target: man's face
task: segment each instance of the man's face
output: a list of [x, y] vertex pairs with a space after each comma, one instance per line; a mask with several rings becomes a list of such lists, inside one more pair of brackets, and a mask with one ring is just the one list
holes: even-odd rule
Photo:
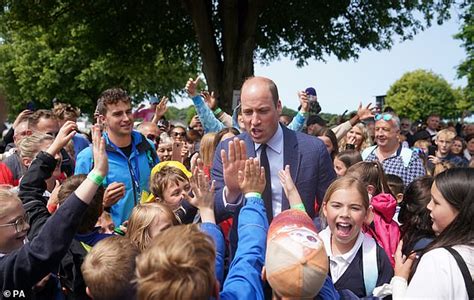
[[443, 155], [443, 156], [447, 155], [450, 151], [451, 146], [453, 141], [446, 136], [442, 135], [435, 140], [439, 154]]
[[56, 119], [40, 118], [36, 127], [36, 131], [54, 136], [55, 137], [59, 131], [59, 124], [57, 120]]
[[105, 116], [101, 116], [102, 121], [106, 127], [108, 132], [118, 136], [130, 136], [133, 128], [133, 124], [134, 120], [132, 114], [131, 103], [121, 101], [115, 104], [107, 104], [107, 111]]
[[192, 129], [197, 131], [202, 135], [200, 136], [204, 135], [204, 129], [201, 122], [197, 122], [192, 128]]
[[32, 132], [28, 127], [28, 121], [23, 121], [17, 125], [14, 131], [14, 143], [16, 144], [20, 142], [23, 138], [32, 134]]
[[137, 130], [141, 133], [155, 144], [155, 147], [157, 150], [158, 144], [157, 142], [160, 135], [160, 131], [156, 125], [152, 123], [142, 126]]
[[439, 126], [440, 118], [436, 116], [432, 116], [428, 118], [427, 123], [428, 128], [430, 128], [432, 130], [437, 130], [438, 126]]
[[401, 122], [400, 127], [401, 125], [401, 131], [405, 132], [409, 132], [411, 129], [411, 122], [407, 119], [402, 119]]
[[281, 104], [279, 100], [276, 108], [273, 100], [272, 95], [266, 82], [258, 79], [254, 79], [243, 86], [241, 96], [241, 104], [243, 120], [246, 131], [249, 133], [253, 141], [260, 144], [268, 142], [275, 133], [279, 124], [279, 116], [281, 112]]
[[382, 119], [375, 123], [375, 139], [379, 147], [383, 149], [389, 149], [396, 146], [399, 142], [398, 138], [399, 130], [395, 125], [394, 127], [393, 121], [386, 121]]

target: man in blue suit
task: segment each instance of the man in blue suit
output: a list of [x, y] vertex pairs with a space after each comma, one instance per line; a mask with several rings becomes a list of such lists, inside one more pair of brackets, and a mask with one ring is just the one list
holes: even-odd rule
[[[289, 208], [289, 203], [284, 193], [277, 173], [283, 169], [285, 165], [289, 165], [293, 179], [304, 203], [305, 208], [311, 218], [318, 215], [314, 209], [315, 200], [321, 203], [327, 188], [336, 177], [330, 157], [322, 141], [312, 136], [290, 130], [279, 124], [279, 116], [282, 108], [276, 85], [272, 80], [262, 77], [252, 77], [244, 82], [241, 91], [241, 109], [246, 132], [242, 133], [234, 139], [224, 141], [218, 145], [212, 168], [211, 175], [215, 182], [215, 211], [218, 222], [232, 215], [237, 216], [242, 205], [243, 198], [237, 182], [238, 172], [242, 171], [247, 157], [260, 157], [265, 150], [270, 167], [264, 171], [270, 173], [270, 183], [267, 179], [267, 184], [271, 184], [271, 200], [265, 199], [269, 222], [282, 211]], [[230, 237], [232, 254], [236, 249], [236, 217]]]

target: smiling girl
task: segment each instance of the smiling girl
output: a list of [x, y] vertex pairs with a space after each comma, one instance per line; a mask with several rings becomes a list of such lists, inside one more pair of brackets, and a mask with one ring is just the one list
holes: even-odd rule
[[330, 262], [330, 275], [337, 290], [349, 289], [359, 297], [370, 296], [374, 287], [379, 286], [389, 281], [393, 273], [389, 260], [383, 249], [370, 237], [364, 235], [361, 229], [363, 225], [367, 220], [370, 211], [368, 195], [364, 185], [357, 179], [352, 177], [343, 177], [338, 179], [329, 186], [323, 201], [322, 211], [329, 227], [320, 232], [319, 236], [323, 239]]
[[[474, 269], [474, 168], [454, 168], [446, 171], [436, 176], [431, 189], [431, 200], [427, 207], [430, 212], [430, 216], [433, 223], [432, 228], [436, 235], [435, 239], [422, 253], [417, 265], [411, 268], [416, 255], [410, 255], [407, 260], [402, 254], [400, 244], [395, 255], [395, 276], [392, 280], [394, 299], [402, 298], [455, 299], [474, 299], [474, 288], [472, 280]], [[407, 287], [407, 281], [411, 276], [411, 279]]]

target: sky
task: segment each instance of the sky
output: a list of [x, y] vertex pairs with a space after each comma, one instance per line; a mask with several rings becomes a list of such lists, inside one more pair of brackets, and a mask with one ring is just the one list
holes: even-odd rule
[[[364, 50], [360, 52], [358, 60], [339, 61], [334, 57], [328, 57], [325, 62], [309, 60], [308, 65], [301, 68], [296, 68], [296, 62], [286, 58], [276, 61], [270, 62], [268, 66], [255, 63], [255, 75], [264, 76], [274, 80], [277, 85], [283, 105], [296, 110], [299, 104], [297, 92], [313, 86], [317, 92], [319, 101], [323, 112], [340, 114], [346, 110], [356, 110], [359, 102], [367, 104], [371, 102], [375, 104], [375, 95], [385, 95], [391, 85], [405, 73], [419, 69], [429, 70], [440, 75], [454, 87], [467, 85], [465, 78], [461, 80], [456, 79], [456, 68], [466, 57], [465, 49], [461, 47], [461, 41], [454, 39], [454, 35], [459, 32], [461, 23], [457, 15], [453, 12], [451, 20], [440, 26], [435, 24], [426, 30], [415, 35], [413, 39], [402, 42], [396, 42], [390, 50], [377, 51]], [[174, 106], [185, 107], [191, 103], [186, 100], [179, 100]]]

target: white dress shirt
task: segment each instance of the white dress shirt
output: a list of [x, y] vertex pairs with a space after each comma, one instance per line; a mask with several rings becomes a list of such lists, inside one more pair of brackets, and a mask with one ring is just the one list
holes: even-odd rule
[[[278, 172], [284, 168], [283, 163], [284, 163], [283, 148], [284, 150], [283, 137], [283, 131], [279, 125], [277, 130], [273, 137], [267, 142], [267, 156], [269, 161], [271, 172], [272, 205], [273, 215], [274, 217], [281, 213], [282, 209], [282, 205], [283, 189], [279, 179]], [[254, 143], [255, 147], [255, 153], [257, 153], [257, 156], [260, 160], [261, 150], [261, 144]]]

